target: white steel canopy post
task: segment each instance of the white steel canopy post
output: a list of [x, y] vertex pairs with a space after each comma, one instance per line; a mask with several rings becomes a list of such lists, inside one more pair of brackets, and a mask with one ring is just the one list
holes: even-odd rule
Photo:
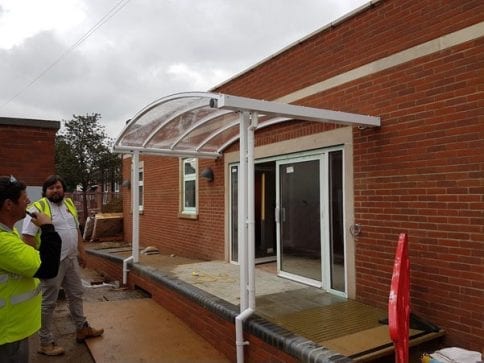
[[240, 112], [240, 161], [238, 181], [238, 254], [240, 273], [240, 312], [242, 312], [248, 308], [248, 292], [247, 288], [248, 272], [246, 267], [248, 254], [247, 247], [247, 131], [249, 123], [249, 114], [246, 112]]
[[249, 246], [254, 243], [254, 167], [253, 150], [254, 128], [250, 127], [249, 116], [249, 112], [243, 111], [240, 117], [240, 160], [238, 188], [239, 214], [238, 222], [239, 224], [239, 238], [238, 243], [240, 274], [240, 314], [235, 318], [237, 362], [244, 363], [244, 345], [250, 344], [244, 339], [243, 332], [243, 323], [254, 311], [255, 300], [254, 293], [254, 273], [253, 269], [254, 259], [254, 247], [250, 248]]
[[134, 259], [134, 263], [139, 263], [139, 151], [134, 151], [132, 155], [131, 185], [132, 187], [131, 192], [132, 190], [132, 254]]
[[131, 166], [131, 178], [132, 212], [132, 254], [128, 257], [123, 260], [123, 285], [127, 284], [128, 263], [132, 262], [137, 263], [139, 262], [139, 151], [132, 151]]
[[248, 279], [248, 284], [249, 308], [255, 311], [255, 201], [255, 168], [254, 155], [255, 133], [258, 123], [258, 112], [252, 112], [251, 115], [250, 125], [248, 126], [247, 139], [247, 210], [247, 245], [248, 257], [247, 261]]

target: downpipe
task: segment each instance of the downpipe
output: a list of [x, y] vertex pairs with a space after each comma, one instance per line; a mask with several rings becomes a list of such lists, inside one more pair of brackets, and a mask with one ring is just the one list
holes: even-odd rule
[[249, 341], [244, 341], [243, 332], [243, 322], [249, 317], [253, 314], [254, 310], [252, 308], [248, 308], [242, 312], [235, 318], [236, 332], [236, 346], [237, 362], [240, 363], [244, 362], [244, 346], [249, 344]]
[[134, 261], [134, 256], [130, 256], [125, 259], [123, 259], [123, 285], [126, 285], [127, 283], [127, 274], [129, 270], [128, 269], [128, 263], [132, 261]]

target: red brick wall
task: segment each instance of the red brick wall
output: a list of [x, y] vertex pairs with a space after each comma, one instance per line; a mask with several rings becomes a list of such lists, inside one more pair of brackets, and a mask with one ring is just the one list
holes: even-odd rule
[[[197, 219], [189, 219], [179, 216], [179, 158], [165, 158], [157, 156], [143, 156], [139, 159], [144, 161], [144, 210], [140, 217], [140, 245], [146, 246], [151, 245], [158, 247], [161, 253], [206, 259], [224, 259], [224, 197], [223, 160], [199, 160], [199, 171], [208, 166], [212, 167], [215, 177], [212, 183], [200, 178], [198, 182], [199, 202], [199, 214]], [[124, 228], [126, 238], [131, 241], [132, 225], [132, 215], [125, 213]], [[131, 207], [131, 190], [126, 190], [123, 195], [124, 210], [128, 211]], [[130, 179], [130, 168], [131, 158], [123, 160], [124, 179]]]
[[[354, 130], [355, 216], [364, 229], [356, 245], [357, 296], [360, 301], [383, 307], [387, 304], [392, 267], [398, 233], [404, 231], [409, 233], [409, 250], [412, 267], [411, 282], [412, 308], [415, 313], [436, 323], [447, 331], [447, 343], [480, 351], [484, 345], [483, 311], [484, 291], [484, 131], [482, 88], [482, 66], [483, 42], [482, 38], [407, 63], [301, 100], [298, 104], [382, 116], [382, 128], [375, 130]], [[484, 3], [477, 1], [444, 1], [438, 2], [384, 1], [376, 7], [308, 40], [222, 87], [216, 91], [266, 99], [278, 97], [384, 56], [481, 21]]]
[[[484, 9], [484, 4], [478, 0], [424, 0], [420, 1], [406, 0], [382, 0], [369, 9], [343, 22], [312, 37], [216, 89], [217, 92], [262, 99], [272, 100], [368, 63], [441, 36], [480, 22]], [[356, 108], [344, 108], [345, 112], [362, 112]], [[320, 104], [325, 103], [325, 99], [319, 99]]]
[[[409, 250], [412, 267], [411, 290], [413, 312], [437, 324], [446, 330], [448, 344], [481, 351], [484, 344], [483, 312], [484, 292], [484, 129], [482, 87], [482, 58], [483, 38], [452, 47], [334, 88], [296, 102], [303, 105], [381, 116], [381, 129], [354, 130], [355, 222], [362, 224], [362, 235], [356, 243], [357, 298], [361, 301], [382, 307], [386, 306], [397, 237], [402, 230], [409, 233]], [[256, 98], [274, 99], [364, 64], [482, 21], [484, 3], [479, 0], [419, 1], [383, 0], [374, 7], [316, 35], [220, 87], [215, 91]], [[223, 258], [223, 161], [201, 161], [200, 166], [211, 165], [215, 173], [215, 183], [200, 182], [200, 217], [195, 221], [178, 219], [178, 160], [147, 157], [145, 163], [146, 177], [146, 189], [153, 190], [141, 220], [142, 241], [161, 246], [164, 252], [203, 258]], [[302, 123], [287, 123], [257, 132], [256, 144], [261, 145], [325, 130], [325, 126]]]
[[[231, 361], [236, 362], [235, 329], [234, 323], [221, 318], [217, 315], [169, 288], [165, 287], [158, 283], [151, 281], [149, 278], [140, 276], [136, 272], [131, 271], [128, 276], [128, 283], [131, 288], [139, 287], [151, 294], [152, 299], [171, 312], [190, 326], [189, 327], [205, 339], [219, 351], [226, 355]], [[250, 348], [245, 348], [245, 359], [249, 362], [259, 363], [276, 362], [296, 363], [296, 359], [266, 343], [257, 337], [246, 333], [245, 337], [250, 343]], [[114, 279], [118, 279], [122, 282], [122, 268], [121, 264], [93, 255], [89, 255], [89, 266], [101, 272]]]
[[[483, 49], [482, 42], [475, 41], [425, 58], [368, 79], [365, 91], [377, 114], [382, 115], [383, 127], [378, 130], [354, 131], [355, 211], [356, 221], [363, 226], [363, 234], [356, 245], [357, 293], [364, 302], [385, 306], [388, 294], [388, 287], [398, 232], [409, 232], [409, 251], [411, 263], [411, 290], [413, 311], [443, 327], [448, 333], [448, 343], [480, 350], [484, 343], [483, 311], [479, 306], [484, 306], [483, 282], [484, 270], [484, 197], [484, 121], [482, 117], [482, 101], [476, 97], [482, 84], [478, 69]], [[386, 98], [391, 100], [391, 105], [377, 106]], [[351, 97], [357, 103], [358, 96]]]
[[0, 125], [0, 175], [13, 175], [18, 179], [23, 181], [28, 185], [41, 185], [47, 176], [55, 173], [55, 139], [56, 129], [5, 125]]

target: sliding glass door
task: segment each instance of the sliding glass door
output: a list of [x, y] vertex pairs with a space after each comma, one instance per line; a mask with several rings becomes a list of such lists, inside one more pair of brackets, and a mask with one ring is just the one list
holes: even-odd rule
[[278, 209], [279, 219], [279, 275], [288, 277], [317, 286], [321, 286], [322, 277], [321, 242], [321, 189], [320, 172], [321, 156], [316, 156], [278, 161], [279, 197]]
[[[337, 148], [290, 157], [286, 156], [258, 161], [255, 165], [255, 198], [254, 202], [255, 214], [255, 250], [257, 263], [277, 260], [277, 271], [280, 276], [342, 294], [346, 294], [346, 267], [344, 221], [344, 185], [343, 150]], [[238, 227], [238, 164], [230, 165], [230, 211], [231, 261], [238, 261], [237, 251]]]

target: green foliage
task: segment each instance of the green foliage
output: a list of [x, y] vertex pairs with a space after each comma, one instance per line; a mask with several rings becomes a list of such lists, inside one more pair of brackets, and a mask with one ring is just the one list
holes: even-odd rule
[[105, 132], [104, 126], [100, 124], [100, 114], [94, 113], [86, 116], [74, 115], [72, 120], [64, 121], [64, 126], [56, 137], [56, 172], [65, 178], [68, 187], [68, 191], [73, 191], [79, 184], [83, 191], [87, 191], [90, 186], [103, 183], [107, 181], [113, 182], [119, 179], [119, 174], [121, 165], [121, 161], [120, 157], [109, 150], [113, 140], [108, 138]]
[[77, 179], [76, 175], [77, 173], [77, 160], [73, 152], [73, 151], [65, 140], [63, 136], [58, 136], [55, 143], [56, 163], [56, 173], [63, 176], [65, 180], [67, 188], [67, 191], [73, 191], [76, 187]]

